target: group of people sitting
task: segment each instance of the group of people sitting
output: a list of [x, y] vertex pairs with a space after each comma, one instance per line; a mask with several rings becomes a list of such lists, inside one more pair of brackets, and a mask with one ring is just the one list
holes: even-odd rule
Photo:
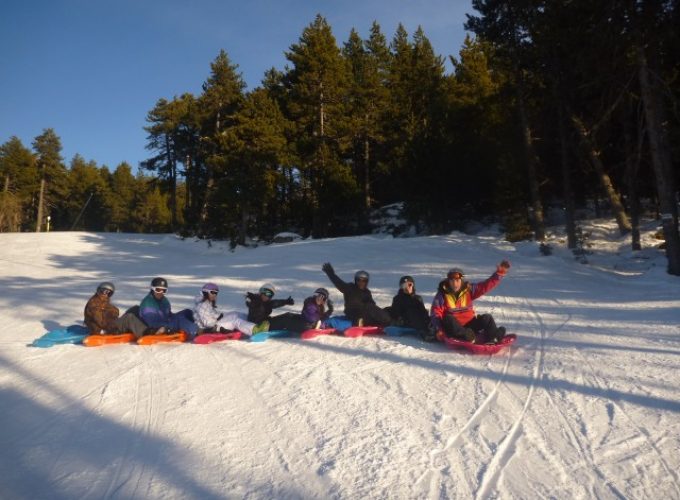
[[355, 273], [353, 282], [347, 282], [338, 277], [330, 263], [323, 264], [322, 270], [344, 297], [344, 317], [332, 316], [334, 310], [329, 291], [325, 288], [317, 288], [312, 295], [305, 299], [300, 313], [286, 313], [271, 317], [273, 309], [294, 304], [293, 298], [273, 299], [276, 292], [274, 285], [265, 282], [256, 293], [247, 293], [245, 301], [249, 313], [222, 311], [217, 307], [218, 286], [214, 283], [205, 283], [195, 301], [194, 307], [174, 313], [167, 297], [168, 285], [166, 278], [158, 277], [152, 280], [149, 292], [138, 306], [132, 307], [121, 316], [118, 308], [110, 301], [116, 287], [110, 282], [102, 282], [85, 306], [85, 323], [91, 334], [110, 334], [130, 332], [137, 336], [183, 331], [192, 337], [203, 332], [230, 332], [236, 330], [248, 336], [262, 331], [275, 330], [303, 331], [310, 329], [333, 328], [340, 329], [349, 325], [364, 326], [398, 326], [415, 329], [426, 340], [443, 340], [444, 336], [472, 342], [496, 343], [501, 341], [506, 332], [504, 327], [497, 327], [491, 314], [476, 315], [472, 301], [496, 288], [510, 267], [510, 263], [504, 259], [489, 278], [477, 283], [467, 282], [462, 269], [452, 268], [439, 284], [429, 314], [421, 296], [416, 293], [415, 279], [408, 275], [400, 277], [398, 291], [389, 307], [381, 308], [375, 302], [369, 287], [369, 273], [362, 270]]

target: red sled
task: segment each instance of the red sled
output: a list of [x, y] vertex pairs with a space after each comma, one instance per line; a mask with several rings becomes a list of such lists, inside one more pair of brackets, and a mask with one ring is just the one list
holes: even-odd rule
[[494, 354], [514, 343], [517, 337], [515, 334], [508, 334], [497, 344], [478, 344], [452, 338], [444, 337], [442, 341], [446, 344], [446, 346], [452, 349], [465, 350], [473, 354]]
[[348, 328], [344, 331], [344, 336], [353, 338], [360, 337], [366, 335], [385, 334], [384, 330], [380, 327], [374, 326], [365, 326], [361, 327], [357, 326], [352, 327]]
[[209, 344], [214, 342], [218, 342], [228, 340], [239, 340], [243, 336], [242, 332], [238, 331], [223, 333], [215, 332], [209, 332], [203, 333], [198, 335], [194, 338], [193, 343], [198, 344]]
[[306, 330], [301, 333], [301, 339], [305, 340], [312, 339], [318, 336], [325, 335], [335, 334], [337, 330], [334, 328], [327, 328], [325, 329], [310, 329]]

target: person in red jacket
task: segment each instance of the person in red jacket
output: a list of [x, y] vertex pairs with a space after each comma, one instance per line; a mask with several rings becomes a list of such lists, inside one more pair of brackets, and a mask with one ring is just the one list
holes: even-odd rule
[[464, 280], [464, 274], [460, 268], [452, 268], [447, 274], [447, 278], [441, 281], [438, 287], [438, 291], [432, 303], [430, 314], [432, 326], [436, 331], [437, 338], [442, 341], [442, 335], [472, 342], [478, 341], [476, 333], [482, 330], [486, 333], [486, 341], [498, 343], [505, 335], [506, 331], [504, 327], [497, 327], [493, 318], [490, 314], [476, 315], [473, 305], [473, 301], [495, 288], [506, 274], [510, 266], [510, 261], [504, 260], [497, 267], [496, 271], [487, 279], [478, 283], [470, 283]]

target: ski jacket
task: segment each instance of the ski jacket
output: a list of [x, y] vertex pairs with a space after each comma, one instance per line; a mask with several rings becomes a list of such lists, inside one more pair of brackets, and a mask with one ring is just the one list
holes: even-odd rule
[[424, 304], [422, 297], [414, 292], [413, 294], [409, 294], [400, 289], [398, 293], [393, 298], [391, 309], [391, 315], [395, 318], [399, 318], [406, 319], [420, 316], [424, 313], [427, 316], [427, 310]]
[[139, 311], [140, 317], [147, 325], [148, 327], [156, 329], [162, 327], [170, 328], [172, 316], [170, 301], [164, 296], [159, 300], [157, 300], [151, 291], [146, 297], [142, 300]]
[[343, 295], [344, 301], [344, 311], [346, 316], [353, 320], [363, 316], [367, 305], [376, 305], [371, 292], [368, 288], [362, 290], [354, 283], [347, 283], [337, 276], [334, 271], [326, 272], [330, 280]]
[[306, 298], [303, 304], [301, 315], [306, 324], [314, 325], [319, 320], [323, 321], [329, 318], [333, 312], [333, 303], [328, 299], [325, 304], [317, 305], [315, 296], [311, 296]]
[[258, 294], [247, 292], [245, 303], [248, 308], [248, 321], [258, 324], [269, 318], [274, 308], [279, 308], [291, 303], [288, 299], [271, 299], [267, 301], [263, 301], [260, 295]]
[[198, 325], [199, 328], [212, 328], [216, 326], [219, 320], [223, 315], [210, 300], [204, 300], [203, 295], [201, 294], [195, 298], [195, 304], [193, 311], [194, 322]]
[[448, 280], [441, 281], [438, 287], [438, 291], [432, 303], [430, 314], [431, 321], [438, 331], [442, 329], [442, 321], [446, 315], [451, 315], [463, 326], [470, 322], [476, 316], [473, 305], [473, 301], [495, 288], [501, 282], [502, 276], [498, 272], [494, 272], [488, 279], [478, 283], [474, 283], [464, 282], [461, 288], [458, 292], [454, 292], [449, 285]]
[[110, 298], [96, 293], [88, 300], [84, 310], [84, 321], [90, 333], [97, 334], [114, 332], [117, 328], [115, 323], [119, 316], [119, 309], [110, 303]]

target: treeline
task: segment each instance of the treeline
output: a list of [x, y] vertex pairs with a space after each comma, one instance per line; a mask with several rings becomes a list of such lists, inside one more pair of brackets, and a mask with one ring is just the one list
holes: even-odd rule
[[435, 53], [422, 28], [411, 35], [400, 25], [389, 42], [376, 22], [365, 39], [352, 29], [346, 41], [338, 44], [327, 21], [318, 15], [285, 54], [289, 64], [266, 72], [260, 86], [248, 92], [237, 67], [223, 50], [212, 63], [200, 95], [188, 93], [158, 101], [147, 117], [149, 158], [140, 165], [159, 182], [138, 178], [139, 184], [160, 189], [159, 197], [167, 196], [170, 229], [197, 236], [229, 238], [236, 245], [251, 236], [267, 237], [284, 228], [317, 237], [365, 232], [370, 208], [403, 200], [410, 220], [431, 232], [449, 231], [472, 219], [491, 217], [503, 221], [509, 238], [544, 238], [547, 208], [561, 208], [571, 247], [577, 246], [578, 207], [594, 202], [609, 209], [623, 234], [631, 233], [633, 247], [639, 246], [638, 223], [642, 198], [648, 201], [662, 221], [670, 272], [680, 275], [680, 242], [678, 220], [679, 69], [678, 3], [665, 1], [587, 1], [557, 2], [488, 0], [471, 2], [475, 11], [465, 25], [470, 33], [447, 75], [443, 58]]
[[[52, 129], [46, 129], [40, 136], [36, 137], [30, 151], [17, 137], [12, 137], [0, 147], [0, 171], [3, 187], [0, 193], [0, 231], [88, 230], [96, 231], [149, 232], [166, 232], [171, 230], [172, 218], [165, 189], [160, 189], [158, 179], [140, 174], [133, 175], [131, 166], [123, 162], [111, 173], [107, 167], [100, 167], [93, 161], [86, 161], [79, 155], [75, 155], [67, 169], [62, 161], [60, 139]], [[183, 196], [180, 189], [177, 196]]]

